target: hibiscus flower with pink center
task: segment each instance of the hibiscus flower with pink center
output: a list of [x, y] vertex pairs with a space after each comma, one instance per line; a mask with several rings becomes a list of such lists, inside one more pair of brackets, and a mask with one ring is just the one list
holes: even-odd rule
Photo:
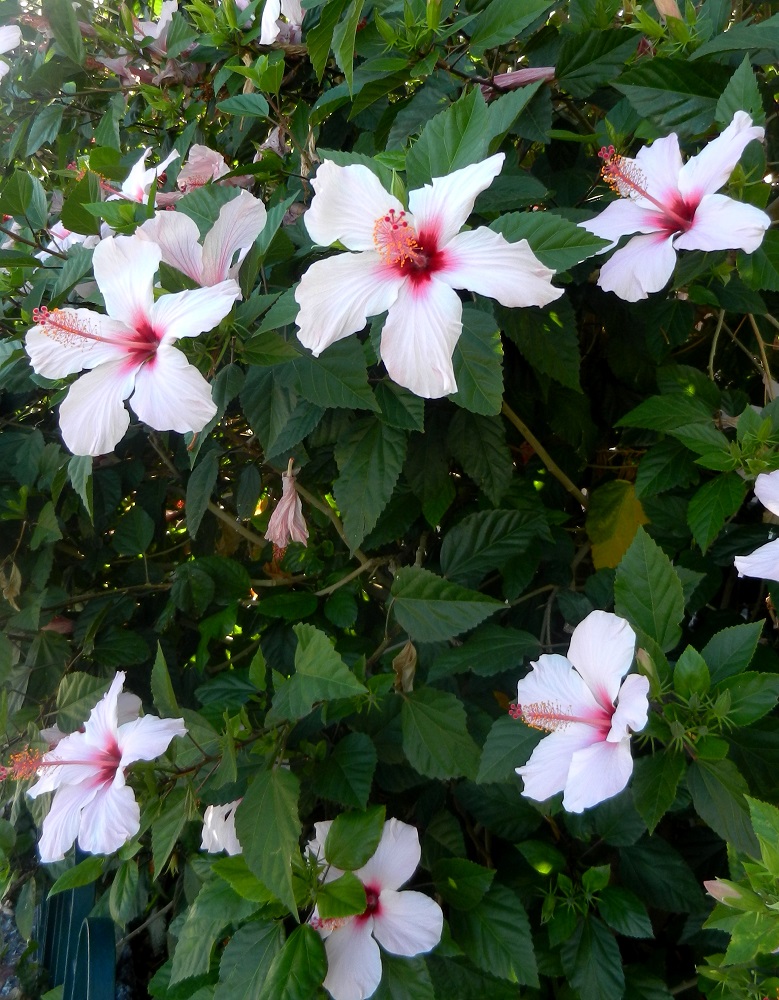
[[560, 297], [563, 291], [551, 285], [552, 272], [535, 257], [526, 240], [512, 243], [486, 227], [460, 232], [473, 209], [476, 197], [490, 185], [503, 166], [503, 152], [453, 172], [409, 193], [407, 213], [397, 198], [385, 190], [372, 170], [358, 164], [341, 167], [327, 160], [320, 166], [312, 183], [316, 195], [303, 219], [313, 240], [323, 247], [340, 241], [350, 252], [315, 262], [304, 274], [297, 289], [299, 340], [317, 356], [333, 343], [363, 329], [369, 317], [388, 312], [381, 336], [380, 355], [392, 380], [420, 396], [434, 399], [457, 391], [452, 361], [454, 349], [462, 331], [462, 302], [456, 290], [465, 289], [490, 297], [509, 307], [542, 306]]

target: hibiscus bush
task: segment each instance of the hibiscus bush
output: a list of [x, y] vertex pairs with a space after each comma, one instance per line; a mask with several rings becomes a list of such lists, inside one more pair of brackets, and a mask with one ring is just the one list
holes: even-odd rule
[[[0, 288], [0, 624], [0, 711], [4, 732], [0, 874], [28, 948], [28, 981], [37, 962], [33, 912], [51, 894], [95, 883], [98, 914], [114, 920], [118, 952], [134, 962], [138, 994], [162, 1000], [397, 1000], [549, 998], [560, 1000], [745, 1000], [779, 996], [779, 658], [777, 651], [779, 472], [779, 265], [778, 200], [779, 5], [703, 0], [206, 0], [109, 3], [5, 0], [0, 7]], [[29, 994], [56, 1000], [63, 988], [40, 974]]]

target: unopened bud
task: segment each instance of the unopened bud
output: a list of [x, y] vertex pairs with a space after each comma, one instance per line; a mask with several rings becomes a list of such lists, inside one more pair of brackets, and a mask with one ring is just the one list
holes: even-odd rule
[[728, 880], [721, 879], [707, 880], [703, 884], [708, 894], [724, 905], [743, 911], [761, 911], [765, 909], [765, 905], [762, 899], [753, 891]]

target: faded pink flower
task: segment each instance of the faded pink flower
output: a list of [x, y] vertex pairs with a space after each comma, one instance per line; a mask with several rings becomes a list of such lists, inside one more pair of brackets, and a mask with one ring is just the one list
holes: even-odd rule
[[146, 46], [147, 51], [157, 56], [164, 56], [167, 49], [167, 36], [172, 20], [173, 15], [178, 9], [178, 0], [163, 0], [159, 19], [155, 22], [151, 21], [143, 21], [133, 18], [134, 36], [139, 43], [147, 39], [152, 39], [151, 43]]
[[115, 675], [108, 691], [92, 711], [82, 732], [73, 733], [61, 739], [54, 749], [42, 756], [37, 771], [39, 780], [26, 793], [34, 798], [46, 792], [55, 792], [49, 812], [44, 820], [39, 848], [41, 860], [45, 862], [61, 861], [77, 837], [81, 849], [90, 853], [113, 853], [134, 836], [140, 828], [140, 810], [132, 790], [125, 782], [125, 768], [137, 761], [150, 761], [165, 752], [174, 737], [186, 735], [184, 719], [164, 719], [148, 716], [120, 724], [118, 716], [118, 699], [126, 676], [122, 671]]
[[[145, 162], [151, 152], [151, 147], [147, 147], [138, 161], [134, 164], [122, 185], [118, 194], [111, 197], [119, 197], [145, 204], [148, 200], [152, 185], [160, 176], [171, 162], [180, 156], [177, 150], [172, 150], [164, 160], [155, 167], [146, 169]], [[156, 205], [170, 204], [182, 196], [178, 192], [166, 193], [156, 192]]]
[[224, 175], [230, 172], [230, 168], [223, 156], [219, 152], [200, 144], [193, 144], [190, 149], [186, 160], [180, 171], [176, 182], [179, 189], [183, 192], [187, 192], [204, 185], [209, 182], [215, 182]]
[[558, 654], [544, 654], [533, 665], [532, 671], [518, 683], [517, 703], [512, 714], [530, 726], [547, 732], [524, 766], [515, 769], [524, 781], [524, 795], [542, 802], [560, 791], [564, 791], [563, 806], [567, 811], [577, 813], [619, 793], [627, 785], [633, 766], [630, 745], [631, 732], [640, 732], [647, 723], [649, 680], [635, 673], [622, 680], [633, 662], [636, 636], [627, 621], [611, 613], [594, 610], [574, 629], [567, 658]]
[[[277, 41], [300, 42], [300, 28], [303, 22], [304, 14], [300, 0], [266, 0], [263, 10], [259, 43], [263, 45], [270, 45]], [[282, 16], [285, 20], [279, 20]]]
[[[362, 914], [331, 920], [322, 920], [315, 909], [310, 923], [324, 939], [328, 968], [323, 985], [335, 1000], [363, 1000], [373, 995], [380, 983], [382, 974], [380, 946], [390, 954], [411, 957], [428, 952], [440, 942], [443, 926], [443, 916], [440, 906], [428, 896], [416, 891], [398, 891], [413, 876], [422, 855], [416, 827], [392, 818], [386, 822], [376, 851], [363, 867], [353, 872], [365, 887], [366, 909]], [[326, 864], [324, 846], [332, 821], [315, 823], [315, 838], [307, 844], [309, 852], [321, 863]], [[327, 882], [343, 874], [339, 869], [328, 867], [322, 879]]]
[[308, 537], [308, 529], [302, 513], [302, 503], [296, 489], [295, 476], [292, 470], [294, 459], [290, 459], [287, 472], [282, 474], [282, 496], [269, 520], [265, 538], [270, 541], [279, 549], [284, 550], [291, 541], [299, 542], [306, 546]]
[[750, 116], [738, 110], [730, 125], [700, 152], [683, 164], [676, 133], [656, 140], [649, 146], [642, 147], [633, 159], [617, 155], [612, 147], [605, 147], [599, 152], [604, 161], [603, 174], [607, 184], [620, 195], [620, 199], [609, 204], [599, 216], [579, 224], [591, 233], [611, 241], [612, 248], [624, 236], [638, 232], [601, 267], [597, 285], [627, 301], [637, 301], [663, 288], [673, 274], [677, 250], [700, 250], [741, 249], [750, 254], [758, 248], [771, 221], [767, 214], [754, 206], [736, 201], [716, 192], [726, 183], [748, 143], [764, 137], [764, 128], [753, 126]]

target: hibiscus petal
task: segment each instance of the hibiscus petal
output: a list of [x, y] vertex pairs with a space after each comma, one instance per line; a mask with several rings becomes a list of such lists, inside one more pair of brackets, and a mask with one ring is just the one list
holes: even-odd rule
[[619, 742], [599, 742], [587, 748], [574, 752], [564, 792], [563, 807], [570, 812], [579, 813], [621, 792], [627, 784], [633, 770], [633, 762], [630, 751], [630, 740], [628, 736]]
[[[578, 224], [596, 236], [612, 241], [612, 248], [624, 236], [636, 233], [651, 233], [660, 231], [656, 221], [658, 217], [657, 209], [648, 210], [629, 199], [620, 199], [610, 203], [601, 213], [592, 219]], [[606, 247], [602, 252], [606, 252], [611, 247]]]
[[297, 332], [298, 338], [316, 357], [331, 344], [363, 329], [369, 317], [385, 312], [396, 301], [399, 290], [406, 279], [382, 263], [377, 253], [370, 251], [357, 254], [343, 253], [315, 262], [303, 275], [294, 295], [300, 307], [296, 322], [299, 328]]
[[135, 330], [142, 328], [149, 320], [153, 303], [153, 280], [161, 259], [162, 252], [158, 246], [136, 236], [115, 236], [101, 241], [95, 249], [93, 255], [93, 273], [103, 297], [108, 315]]
[[503, 236], [484, 227], [461, 233], [453, 237], [446, 246], [443, 268], [436, 270], [436, 277], [456, 289], [465, 289], [494, 298], [506, 307], [543, 306], [563, 295], [563, 289], [556, 288], [550, 283], [555, 271], [543, 265], [534, 254], [526, 240], [510, 243]]
[[397, 214], [403, 211], [401, 203], [383, 187], [375, 174], [365, 166], [357, 164], [341, 167], [329, 160], [320, 165], [312, 182], [315, 194], [310, 207], [303, 217], [312, 241], [321, 246], [329, 246], [338, 241], [352, 251], [374, 250], [374, 226], [377, 220], [394, 209]]
[[[638, 173], [637, 180], [647, 193], [662, 202], [677, 195], [679, 174], [682, 169], [682, 162], [677, 135], [673, 132], [670, 136], [657, 139], [649, 146], [641, 147], [633, 162]], [[627, 164], [632, 163], [627, 159]], [[650, 204], [644, 201], [645, 205]]]
[[415, 827], [393, 818], [385, 822], [381, 838], [375, 853], [364, 866], [355, 873], [362, 882], [380, 892], [386, 889], [396, 890], [411, 878], [419, 864], [421, 853], [418, 831]]
[[420, 892], [384, 890], [380, 895], [378, 908], [374, 915], [373, 935], [381, 946], [391, 954], [409, 957], [431, 951], [440, 942], [443, 925], [443, 914], [440, 906], [428, 896]]
[[153, 219], [148, 220], [135, 232], [139, 238], [146, 239], [160, 246], [163, 261], [190, 277], [194, 282], [201, 283], [203, 268], [203, 249], [199, 243], [199, 231], [195, 222], [184, 214], [172, 211], [162, 211], [156, 213]]
[[0, 53], [5, 53], [15, 48], [21, 43], [22, 35], [21, 28], [17, 25], [5, 25], [0, 28]]
[[749, 254], [757, 249], [771, 223], [770, 217], [766, 213], [752, 205], [742, 203], [721, 194], [711, 194], [703, 197], [695, 212], [693, 222], [689, 229], [674, 241], [675, 249], [699, 250], [742, 249]]
[[565, 788], [574, 753], [602, 741], [602, 732], [590, 726], [576, 723], [570, 725], [565, 729], [554, 732], [543, 739], [534, 750], [526, 764], [515, 769], [517, 774], [522, 777], [524, 785], [524, 795], [536, 801], [545, 801]]
[[743, 111], [737, 111], [730, 125], [716, 138], [710, 142], [695, 156], [691, 157], [681, 169], [678, 182], [680, 192], [684, 195], [697, 198], [716, 191], [725, 184], [733, 171], [748, 143], [756, 139], [762, 140], [764, 136], [764, 128], [752, 125], [751, 117]]
[[[25, 348], [35, 371], [47, 378], [60, 378], [87, 369], [92, 369], [103, 363], [120, 359], [126, 356], [123, 340], [134, 337], [134, 332], [123, 323], [90, 310], [66, 308], [51, 310], [45, 323], [37, 325], [29, 330], [25, 339]], [[80, 332], [91, 335], [81, 337]], [[99, 341], [96, 337], [106, 338]]]
[[764, 506], [775, 515], [779, 517], [779, 470], [771, 473], [761, 473], [757, 478], [754, 485], [754, 489], [755, 495]]
[[636, 733], [642, 731], [646, 725], [648, 717], [648, 703], [649, 681], [645, 676], [633, 674], [626, 678], [619, 691], [617, 707], [612, 718], [612, 726], [607, 738], [609, 742], [619, 742], [632, 732]]
[[323, 985], [335, 1000], [363, 1000], [373, 994], [379, 985], [382, 973], [379, 947], [371, 935], [373, 921], [354, 918], [326, 938], [325, 945], [328, 968]]
[[100, 787], [91, 803], [82, 810], [78, 841], [81, 849], [94, 854], [110, 854], [117, 850], [136, 834], [140, 827], [140, 810], [132, 789], [125, 785], [122, 773], [119, 770], [113, 783]]
[[632, 302], [647, 298], [649, 293], [661, 290], [671, 277], [676, 261], [676, 253], [672, 244], [672, 237], [652, 234], [636, 236], [620, 249], [601, 268], [597, 284], [606, 291], [612, 291], [624, 300]]
[[59, 409], [60, 426], [64, 442], [73, 454], [98, 456], [110, 453], [123, 437], [129, 425], [129, 414], [122, 402], [132, 393], [135, 377], [135, 366], [123, 360], [104, 364], [81, 376], [70, 388]]
[[60, 861], [75, 841], [81, 821], [81, 812], [83, 808], [90, 806], [98, 791], [98, 787], [87, 783], [64, 786], [57, 791], [53, 799], [49, 812], [43, 821], [41, 837], [38, 845], [41, 861], [45, 863]]
[[237, 269], [267, 222], [267, 214], [263, 203], [246, 191], [242, 191], [238, 196], [223, 206], [215, 223], [204, 239], [202, 284], [211, 286], [226, 279], [231, 268], [234, 255], [238, 252]]
[[237, 299], [241, 296], [240, 287], [234, 279], [228, 279], [213, 286], [164, 295], [155, 302], [151, 314], [151, 325], [160, 337], [163, 344], [170, 344], [181, 337], [194, 337], [211, 330], [229, 313]]
[[212, 398], [210, 385], [195, 367], [189, 364], [184, 354], [176, 348], [163, 344], [158, 349], [154, 357], [141, 367], [136, 376], [134, 393], [130, 401], [133, 410], [141, 420], [156, 430], [174, 430], [181, 433], [201, 431], [217, 412], [217, 407]]
[[750, 554], [735, 557], [735, 567], [740, 575], [779, 582], [779, 538], [761, 546]]
[[593, 611], [574, 629], [567, 657], [580, 674], [600, 705], [609, 712], [615, 703], [622, 679], [631, 666], [634, 657], [636, 634], [626, 620], [608, 612]]
[[554, 727], [555, 719], [562, 724], [572, 718], [595, 727], [602, 727], [609, 722], [611, 711], [605, 712], [584, 680], [573, 668], [572, 663], [561, 654], [543, 654], [535, 664], [529, 674], [517, 683], [517, 700], [520, 706], [527, 711], [531, 719], [536, 718], [539, 725], [544, 724], [540, 716], [548, 716], [550, 728]]
[[[43, 793], [50, 792], [67, 785], [78, 785], [86, 780], [93, 784], [92, 779], [99, 774], [103, 763], [102, 752], [93, 745], [88, 743], [84, 733], [76, 732], [62, 738], [55, 747], [42, 757], [42, 766], [39, 770], [39, 780], [26, 792], [32, 799]], [[60, 761], [78, 761], [78, 764], [57, 763]]]
[[108, 690], [91, 711], [84, 728], [84, 738], [88, 744], [101, 749], [111, 747], [115, 742], [118, 729], [118, 699], [121, 692], [126, 675], [121, 671], [116, 673]]
[[423, 284], [415, 285], [409, 281], [402, 286], [395, 302], [390, 308], [382, 331], [380, 354], [390, 376], [398, 384], [425, 398], [437, 398], [455, 392], [457, 388], [452, 362], [453, 351], [462, 331], [462, 303], [454, 290], [442, 281], [432, 278]]
[[152, 760], [166, 752], [172, 740], [186, 735], [187, 729], [183, 719], [163, 719], [153, 716], [146, 716], [127, 723], [118, 728], [116, 739], [121, 755], [120, 767], [124, 768], [137, 760]]
[[417, 232], [422, 238], [423, 245], [435, 244], [440, 248], [445, 246], [461, 229], [472, 212], [476, 197], [489, 187], [502, 168], [506, 154], [498, 153], [482, 161], [457, 170], [443, 177], [433, 178], [432, 183], [409, 193], [409, 207]]
[[241, 800], [237, 799], [222, 805], [209, 805], [205, 811], [202, 832], [201, 849], [205, 850], [210, 853], [217, 853], [224, 849], [229, 856], [241, 855], [242, 848], [236, 834], [235, 821], [235, 811]]
[[281, 8], [281, 0], [266, 0], [263, 10], [261, 25], [261, 34], [259, 40], [259, 45], [271, 45], [279, 35], [280, 29], [277, 23], [280, 16]]

